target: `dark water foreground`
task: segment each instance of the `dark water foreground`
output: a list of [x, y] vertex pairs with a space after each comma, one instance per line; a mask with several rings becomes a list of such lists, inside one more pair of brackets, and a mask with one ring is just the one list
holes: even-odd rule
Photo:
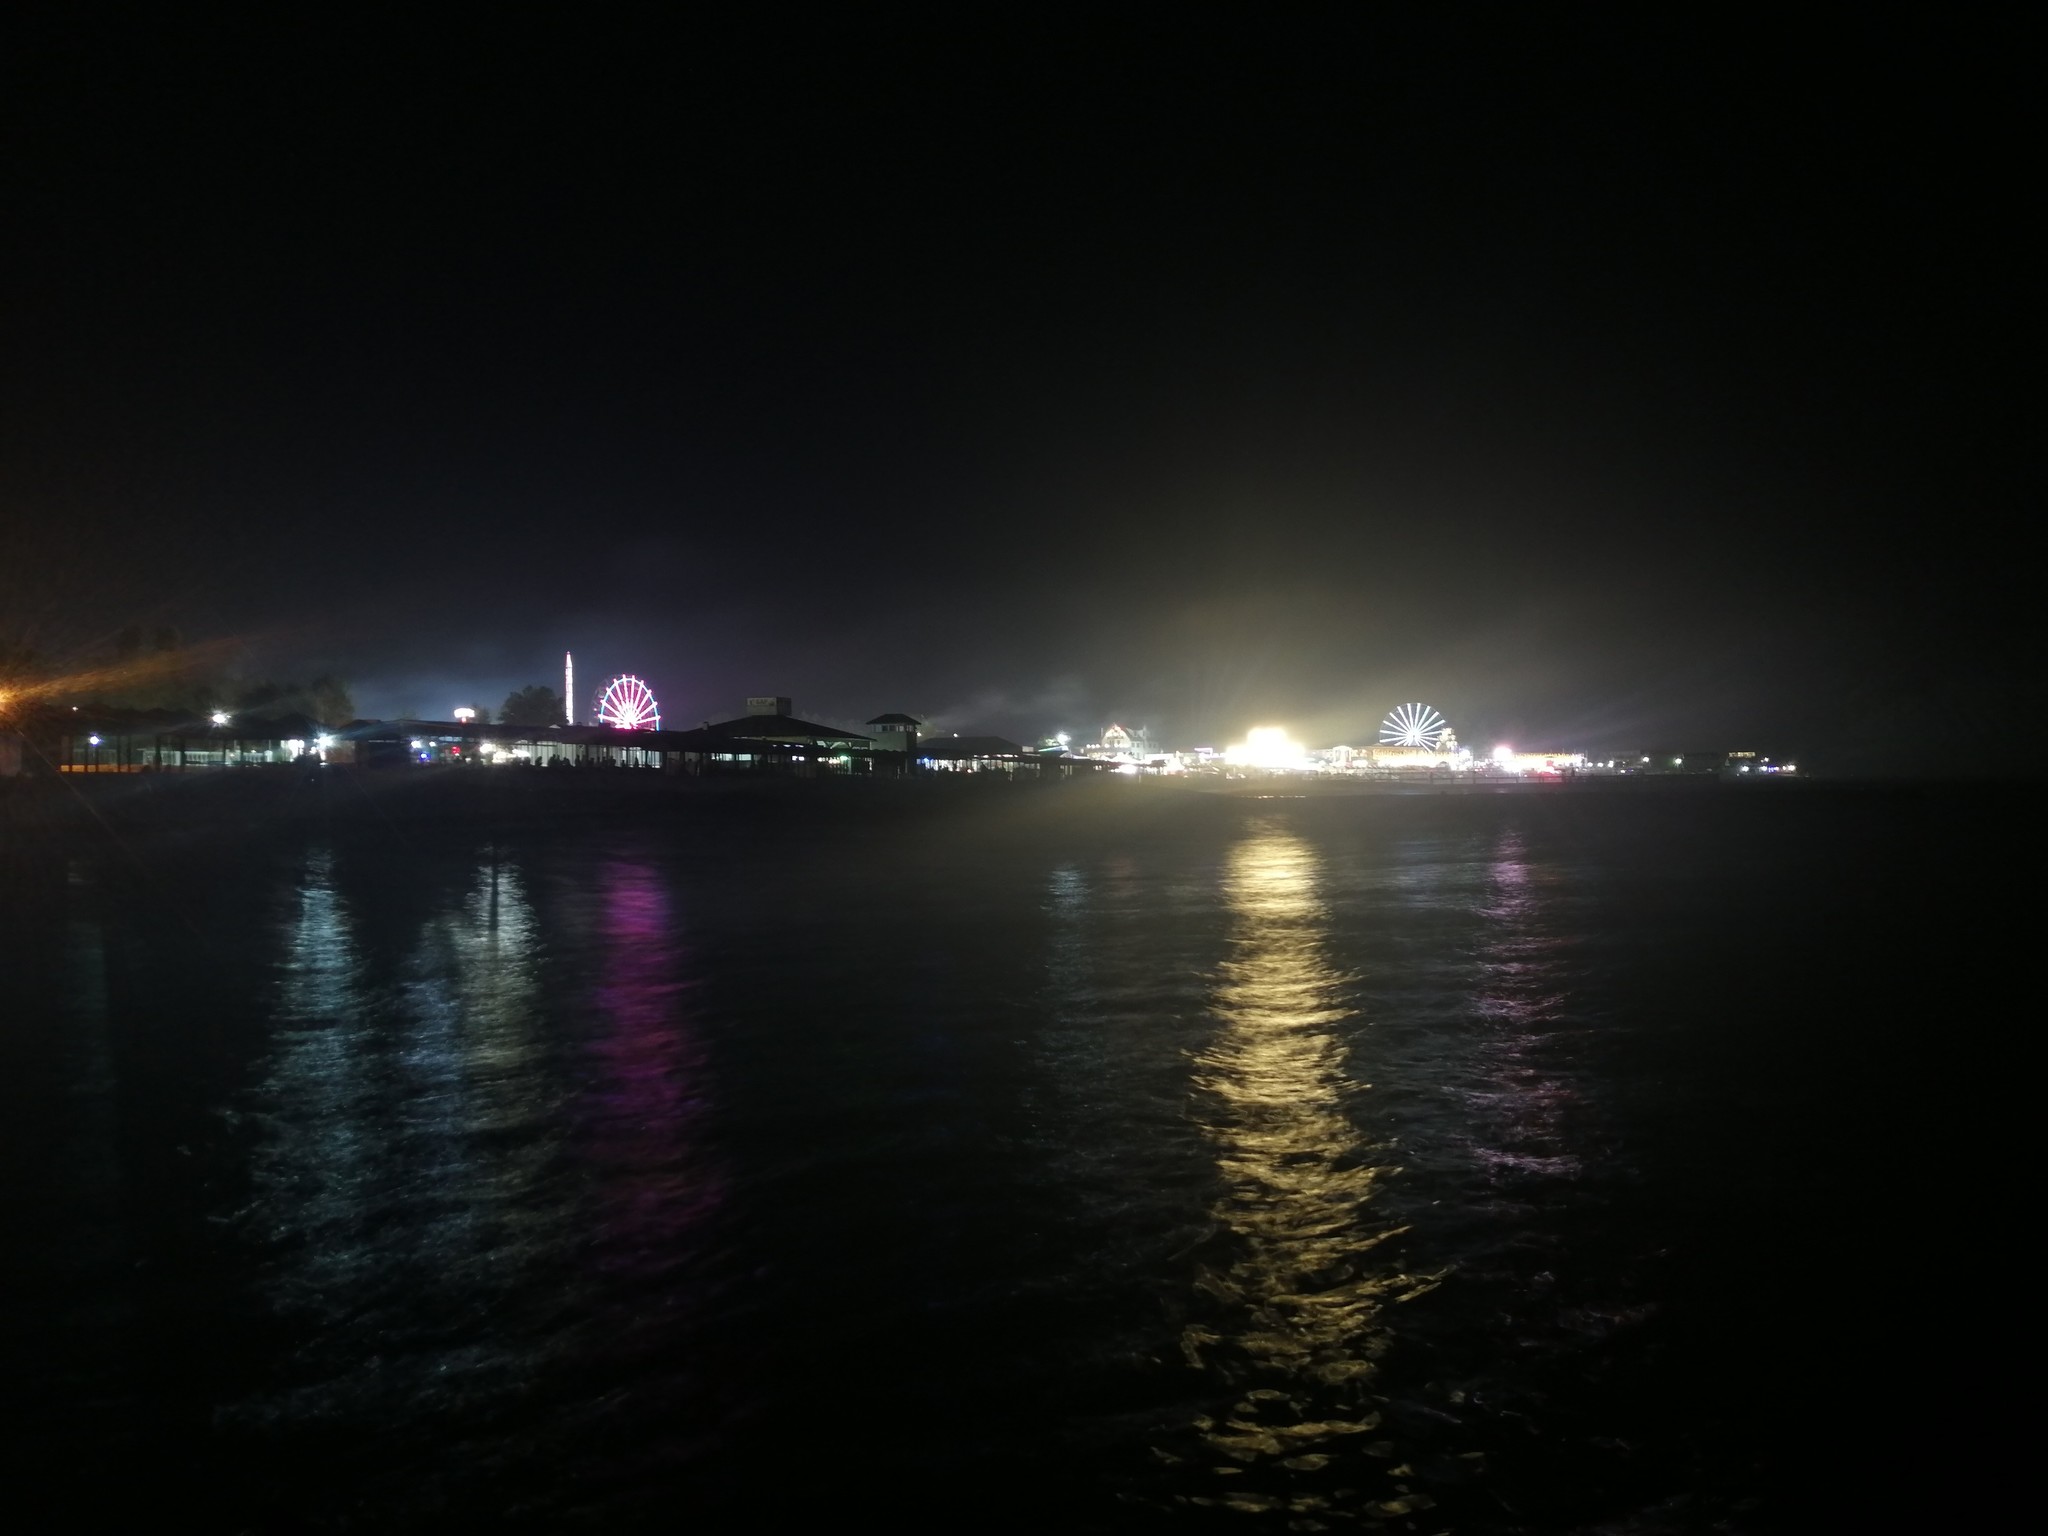
[[10, 1503], [62, 1495], [73, 1526], [138, 1510], [215, 1530], [804, 1528], [1504, 1532], [1850, 1529], [1883, 1516], [1960, 1529], [2009, 1470], [2024, 1323], [2005, 1254], [2028, 1220], [2011, 1102], [2037, 1009], [2010, 989], [2037, 905], [2018, 862], [2034, 807], [2019, 795], [1886, 791], [1232, 801], [1147, 790], [859, 800], [796, 794], [704, 796], [657, 816], [443, 826], [422, 819], [15, 827], [0, 860], [0, 1137]]

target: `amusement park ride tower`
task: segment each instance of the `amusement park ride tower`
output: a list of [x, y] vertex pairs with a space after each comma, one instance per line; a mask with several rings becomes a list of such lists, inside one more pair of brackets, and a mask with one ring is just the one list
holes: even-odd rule
[[1438, 772], [1455, 771], [1472, 766], [1469, 752], [1459, 748], [1456, 735], [1445, 716], [1427, 704], [1417, 702], [1401, 704], [1389, 713], [1380, 726], [1379, 743], [1363, 754], [1373, 768]]
[[[626, 674], [612, 679], [596, 696], [593, 708], [594, 723], [618, 729], [639, 730], [658, 730], [660, 719], [659, 704], [646, 684], [637, 676]], [[575, 725], [573, 653], [565, 651], [563, 700], [566, 725]]]

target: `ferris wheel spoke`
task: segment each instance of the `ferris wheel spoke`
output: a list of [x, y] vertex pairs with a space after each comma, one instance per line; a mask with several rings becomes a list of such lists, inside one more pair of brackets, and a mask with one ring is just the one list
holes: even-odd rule
[[600, 694], [597, 712], [597, 722], [615, 729], [636, 730], [654, 730], [659, 728], [659, 706], [654, 696], [643, 681], [629, 673], [613, 679]]
[[1390, 711], [1380, 725], [1380, 741], [1382, 745], [1416, 747], [1436, 750], [1450, 729], [1448, 720], [1432, 706], [1419, 701], [1401, 703]]

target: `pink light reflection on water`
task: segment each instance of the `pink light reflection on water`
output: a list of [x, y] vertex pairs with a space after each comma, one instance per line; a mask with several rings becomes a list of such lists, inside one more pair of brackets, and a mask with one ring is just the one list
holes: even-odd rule
[[1483, 980], [1473, 1005], [1490, 1030], [1483, 1050], [1485, 1087], [1468, 1090], [1463, 1097], [1491, 1129], [1476, 1140], [1472, 1150], [1483, 1163], [1501, 1173], [1571, 1176], [1580, 1171], [1580, 1158], [1566, 1150], [1564, 1118], [1579, 1094], [1543, 1060], [1567, 1014], [1566, 943], [1548, 926], [1551, 874], [1532, 868], [1518, 832], [1504, 830], [1485, 871], [1491, 899], [1480, 909], [1487, 923], [1478, 956]]
[[595, 1013], [592, 1047], [599, 1070], [590, 1105], [585, 1152], [601, 1172], [598, 1245], [606, 1268], [648, 1277], [685, 1266], [691, 1256], [691, 1237], [722, 1201], [723, 1173], [703, 1143], [711, 1106], [709, 1057], [691, 1025], [687, 999], [691, 984], [684, 974], [685, 947], [661, 877], [646, 866], [622, 858], [602, 867], [603, 969], [594, 993]]

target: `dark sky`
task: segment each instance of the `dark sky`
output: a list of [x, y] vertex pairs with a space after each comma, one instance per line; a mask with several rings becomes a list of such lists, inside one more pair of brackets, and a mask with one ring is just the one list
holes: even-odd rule
[[1861, 770], [2037, 731], [2034, 584], [2012, 541], [2036, 510], [2037, 165], [2024, 36], [1989, 20], [1852, 12], [1802, 33], [1765, 14], [1179, 7], [1140, 10], [875, 10], [832, 23], [791, 7], [746, 30], [582, 12], [545, 30], [478, 12], [464, 29], [314, 10], [206, 31], [179, 17], [142, 32], [97, 19], [8, 23], [0, 95], [0, 594], [62, 595], [81, 646], [132, 618], [241, 642], [251, 669], [345, 672], [367, 713], [427, 712], [548, 680], [573, 644], [581, 682], [638, 671], [679, 724], [733, 713], [747, 693], [782, 692], [828, 720], [908, 708], [951, 728], [1088, 734], [1114, 717], [1186, 746], [1281, 722], [1314, 741], [1361, 740], [1396, 702], [1434, 703], [1472, 744], [1762, 746]]

